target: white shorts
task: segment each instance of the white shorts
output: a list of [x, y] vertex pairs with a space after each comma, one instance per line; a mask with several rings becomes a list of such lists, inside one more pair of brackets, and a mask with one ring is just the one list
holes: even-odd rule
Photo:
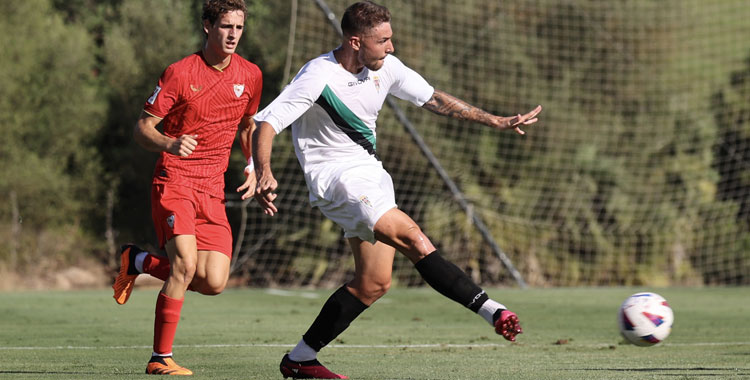
[[336, 180], [331, 181], [322, 199], [317, 199], [312, 202], [312, 207], [318, 207], [325, 216], [343, 228], [346, 238], [356, 237], [374, 244], [375, 240], [373, 229], [380, 217], [388, 211], [396, 207], [393, 184], [392, 179], [379, 162], [375, 165], [366, 165], [347, 168], [339, 172]]

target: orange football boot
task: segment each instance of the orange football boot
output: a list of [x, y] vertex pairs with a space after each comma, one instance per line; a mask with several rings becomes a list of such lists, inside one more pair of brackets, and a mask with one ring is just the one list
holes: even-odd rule
[[192, 371], [186, 368], [180, 366], [175, 362], [171, 356], [163, 357], [157, 356], [153, 356], [149, 362], [146, 369], [146, 374], [159, 375], [182, 375], [186, 376], [193, 375]]
[[112, 287], [114, 291], [113, 297], [118, 304], [125, 304], [129, 298], [132, 292], [136, 277], [140, 274], [135, 267], [135, 256], [143, 250], [132, 244], [121, 246], [121, 266], [118, 274]]

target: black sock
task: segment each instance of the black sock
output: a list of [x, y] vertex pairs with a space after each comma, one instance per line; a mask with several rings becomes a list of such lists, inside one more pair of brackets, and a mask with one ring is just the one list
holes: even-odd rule
[[345, 285], [332, 294], [323, 306], [318, 316], [308, 330], [303, 336], [305, 343], [317, 351], [328, 344], [346, 329], [355, 318], [368, 307], [348, 291]]
[[476, 312], [488, 298], [487, 294], [477, 285], [473, 282], [469, 276], [454, 264], [447, 261], [436, 251], [415, 263], [415, 267], [427, 283], [441, 294]]
[[166, 365], [166, 363], [163, 358], [167, 358], [172, 356], [164, 356], [152, 355], [151, 360], [150, 358], [149, 363], [153, 362], [157, 362]]

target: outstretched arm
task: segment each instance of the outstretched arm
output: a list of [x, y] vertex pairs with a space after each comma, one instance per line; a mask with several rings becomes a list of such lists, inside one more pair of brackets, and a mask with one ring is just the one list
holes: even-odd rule
[[276, 207], [273, 203], [277, 196], [274, 192], [278, 185], [271, 171], [270, 162], [273, 138], [275, 137], [276, 133], [272, 125], [267, 122], [260, 122], [253, 136], [252, 142], [253, 146], [253, 159], [255, 167], [255, 173], [257, 181], [254, 197], [261, 207], [265, 214], [272, 216], [278, 211]]
[[538, 120], [536, 117], [541, 111], [543, 107], [539, 106], [524, 115], [519, 114], [515, 116], [509, 117], [496, 116], [442, 91], [436, 89], [430, 99], [422, 107], [434, 113], [441, 115], [450, 117], [461, 120], [467, 120], [481, 123], [500, 130], [513, 129], [520, 134], [526, 134], [520, 127], [522, 125], [529, 125], [534, 123]]

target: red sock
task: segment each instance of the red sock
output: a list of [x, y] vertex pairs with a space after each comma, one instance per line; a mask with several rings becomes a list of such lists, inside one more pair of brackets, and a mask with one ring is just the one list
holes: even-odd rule
[[143, 262], [143, 272], [155, 277], [164, 281], [168, 278], [170, 271], [170, 263], [168, 257], [164, 256], [159, 256], [148, 253]]
[[[148, 253], [143, 262], [143, 272], [148, 274], [165, 282], [169, 276], [170, 272], [170, 263], [168, 257], [165, 256], [155, 255]], [[193, 285], [189, 285], [187, 290], [194, 291]]]
[[156, 305], [154, 331], [154, 344], [153, 349], [155, 353], [162, 354], [166, 354], [171, 353], [178, 322], [179, 322], [180, 314], [184, 299], [176, 299], [168, 297], [164, 293], [159, 292]]

